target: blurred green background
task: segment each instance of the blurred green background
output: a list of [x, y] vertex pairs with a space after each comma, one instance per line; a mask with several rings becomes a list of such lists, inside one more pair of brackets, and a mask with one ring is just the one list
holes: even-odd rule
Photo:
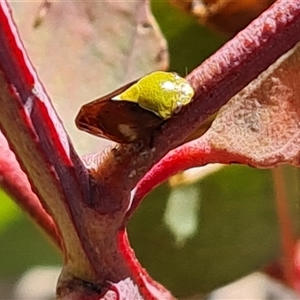
[[[173, 189], [166, 183], [159, 187], [148, 196], [130, 222], [128, 230], [130, 239], [140, 261], [153, 277], [170, 289], [177, 296], [186, 296], [208, 291], [255, 270], [277, 258], [280, 253], [280, 240], [274, 196], [271, 170], [257, 170], [249, 167], [237, 166], [228, 166], [198, 182], [188, 186]], [[0, 281], [12, 287], [16, 279], [25, 271], [36, 265], [60, 265], [62, 259], [43, 235], [2, 191], [0, 197]], [[171, 61], [170, 70], [175, 70], [184, 76], [223, 44], [226, 39], [212, 31], [199, 25], [188, 16], [172, 7], [165, 1], [153, 1], [153, 11], [168, 41]], [[290, 184], [289, 189], [290, 208], [293, 213], [297, 211], [298, 189], [298, 170], [285, 167], [284, 171], [286, 180]]]

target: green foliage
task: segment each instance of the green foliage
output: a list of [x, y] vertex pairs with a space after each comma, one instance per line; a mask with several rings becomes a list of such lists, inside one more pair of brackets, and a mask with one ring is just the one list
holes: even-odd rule
[[18, 276], [31, 267], [37, 265], [50, 265], [61, 264], [59, 255], [52, 246], [46, 239], [45, 235], [27, 218], [17, 206], [4, 192], [0, 190], [0, 261], [0, 277], [6, 278]]
[[[171, 188], [166, 184], [160, 187], [147, 197], [130, 222], [129, 234], [132, 245], [141, 262], [155, 279], [164, 284], [177, 296], [185, 296], [210, 290], [255, 270], [276, 257], [280, 248], [276, 211], [270, 171], [255, 170], [248, 167], [227, 167], [192, 186], [198, 190], [200, 205], [198, 211], [197, 230], [181, 244], [177, 242], [178, 238], [166, 222], [166, 208], [170, 199]], [[194, 197], [189, 193], [185, 193], [185, 199], [186, 210], [190, 209], [188, 200]], [[185, 226], [183, 218], [177, 217], [180, 226]]]
[[152, 0], [152, 11], [158, 22], [162, 31], [168, 42], [170, 57], [170, 70], [175, 71], [184, 76], [197, 66], [215, 51], [224, 43], [226, 39], [211, 30], [200, 25], [186, 14], [174, 8], [165, 0], [160, 1]]

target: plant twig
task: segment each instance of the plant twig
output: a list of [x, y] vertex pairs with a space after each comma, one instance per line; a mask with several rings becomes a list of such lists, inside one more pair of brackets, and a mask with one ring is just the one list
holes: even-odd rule
[[[131, 249], [126, 238], [126, 234], [122, 222], [128, 205], [125, 200], [119, 210], [102, 215], [97, 212], [92, 201], [101, 202], [102, 195], [116, 187], [110, 186], [103, 186], [103, 190], [93, 190], [95, 183], [90, 176], [77, 155], [40, 82], [31, 64], [23, 47], [12, 19], [8, 4], [4, 1], [0, 1], [0, 102], [1, 106], [0, 115], [0, 127], [6, 137], [22, 168], [27, 175], [33, 190], [39, 198], [44, 208], [54, 220], [60, 233], [64, 255], [64, 266], [58, 287], [58, 299], [84, 299], [88, 295], [90, 299], [98, 299], [105, 291], [110, 292], [110, 287], [115, 286], [127, 279], [133, 278], [132, 291], [137, 290], [137, 283], [140, 289], [140, 293], [146, 298], [161, 298], [160, 295], [167, 299], [173, 299], [172, 295], [163, 287], [154, 281], [142, 270]], [[24, 203], [23, 207], [30, 212], [30, 203]], [[44, 216], [43, 210], [34, 210], [41, 213], [40, 218]], [[26, 195], [22, 198], [27, 201]]]
[[58, 249], [62, 250], [63, 245], [56, 225], [51, 217], [42, 206], [37, 196], [32, 190], [26, 174], [21, 169], [19, 163], [18, 163], [14, 154], [9, 148], [7, 141], [0, 130], [0, 185], [15, 201], [39, 226], [43, 230], [47, 233], [48, 237], [50, 237]]
[[130, 201], [130, 192], [151, 167], [156, 163], [169, 151], [178, 145], [204, 121], [271, 64], [300, 40], [300, 1], [278, 1], [238, 35], [187, 77], [196, 92], [194, 101], [177, 116], [167, 121], [161, 129], [154, 134], [151, 144], [142, 144], [120, 145], [97, 156], [92, 162], [95, 166], [90, 169], [91, 175], [87, 172], [74, 150], [69, 139], [28, 59], [11, 18], [7, 3], [2, 0], [0, 4], [0, 87], [0, 126], [23, 169], [26, 173], [34, 191], [38, 196], [43, 206], [53, 218], [62, 237], [65, 259], [65, 267], [61, 279], [60, 298], [68, 297], [77, 286], [71, 284], [80, 278], [80, 286], [90, 290], [91, 285], [84, 285], [82, 279], [93, 283], [92, 292], [99, 293], [98, 287], [109, 287], [108, 281], [117, 282], [129, 277], [134, 278], [139, 285], [141, 293], [147, 298], [158, 298], [163, 294], [173, 298], [163, 287], [155, 290], [158, 294], [151, 294], [151, 287], [157, 286], [151, 278], [143, 279], [144, 274], [126, 240], [120, 242], [120, 235], [125, 238], [124, 222]]
[[[26, 173], [31, 184], [33, 190], [39, 198], [44, 208], [51, 216], [55, 222], [63, 241], [63, 247], [66, 253], [66, 262], [71, 268], [76, 269], [80, 275], [87, 278], [94, 276], [94, 271], [84, 252], [83, 246], [80, 237], [81, 231], [77, 229], [80, 225], [80, 206], [89, 194], [89, 177], [79, 158], [76, 154], [63, 127], [54, 110], [47, 95], [32, 66], [23, 47], [12, 19], [9, 5], [4, 1], [0, 1], [0, 101], [1, 105], [0, 116], [0, 127], [7, 139], [19, 162], [21, 167]], [[77, 217], [78, 222], [71, 222]], [[29, 203], [26, 211], [30, 211]], [[23, 207], [27, 207], [24, 202]]]
[[185, 107], [181, 113], [167, 121], [164, 125], [154, 136], [150, 148], [149, 144], [139, 145], [121, 145], [117, 147], [107, 157], [100, 156], [101, 165], [95, 160], [94, 164], [100, 166], [93, 169], [94, 175], [100, 186], [115, 186], [114, 190], [106, 194], [102, 199], [103, 203], [107, 203], [113, 199], [119, 199], [113, 202], [116, 207], [120, 206], [121, 197], [125, 197], [126, 191], [130, 191], [152, 166], [156, 163], [169, 151], [181, 143], [192, 133], [211, 115], [220, 109], [226, 102], [260, 74], [300, 40], [300, 1], [291, 1], [279, 0], [256, 19], [246, 28], [186, 77], [195, 90], [194, 101]]

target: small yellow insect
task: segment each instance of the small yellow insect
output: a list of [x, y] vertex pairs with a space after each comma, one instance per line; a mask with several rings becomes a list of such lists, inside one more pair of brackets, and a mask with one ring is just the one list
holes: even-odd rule
[[124, 86], [110, 93], [82, 106], [76, 118], [76, 124], [78, 128], [91, 134], [121, 143], [131, 143], [151, 138], [152, 133], [159, 128], [164, 121], [180, 111], [181, 107], [191, 102], [194, 93], [193, 89], [187, 81], [175, 73], [158, 71], [147, 75]]
[[127, 89], [118, 95], [114, 96], [111, 100], [127, 101], [136, 103], [141, 107], [152, 112], [165, 120], [171, 117], [180, 111], [181, 107], [190, 103], [194, 95], [194, 91], [190, 84], [186, 80], [175, 73], [156, 71], [143, 77]]

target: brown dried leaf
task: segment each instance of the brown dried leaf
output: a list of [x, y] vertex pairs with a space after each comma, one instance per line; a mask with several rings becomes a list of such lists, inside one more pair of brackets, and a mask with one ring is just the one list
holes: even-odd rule
[[243, 28], [274, 2], [276, 0], [246, 0], [242, 1], [232, 0], [168, 0], [174, 5], [186, 11], [198, 19], [199, 22], [215, 28], [220, 31], [231, 35], [238, 32]]
[[30, 2], [26, 1], [10, 3], [23, 41], [31, 59], [37, 70], [67, 129], [80, 152], [88, 152], [98, 150], [109, 142], [88, 135], [78, 131], [74, 123], [74, 119], [81, 105], [111, 91], [126, 83], [154, 70], [167, 68], [168, 62], [166, 43], [149, 9], [149, 4], [147, 0], [123, 1], [107, 1], [66, 1], [54, 2], [49, 6], [47, 2], [39, 1]]
[[299, 165], [300, 139], [300, 91], [299, 79], [300, 59], [300, 44], [299, 44], [283, 56], [243, 90], [229, 101], [220, 111], [218, 116], [210, 129], [207, 133], [212, 146], [216, 148], [238, 156], [244, 157], [248, 163], [256, 167], [271, 167], [280, 163], [291, 163], [295, 165]]

